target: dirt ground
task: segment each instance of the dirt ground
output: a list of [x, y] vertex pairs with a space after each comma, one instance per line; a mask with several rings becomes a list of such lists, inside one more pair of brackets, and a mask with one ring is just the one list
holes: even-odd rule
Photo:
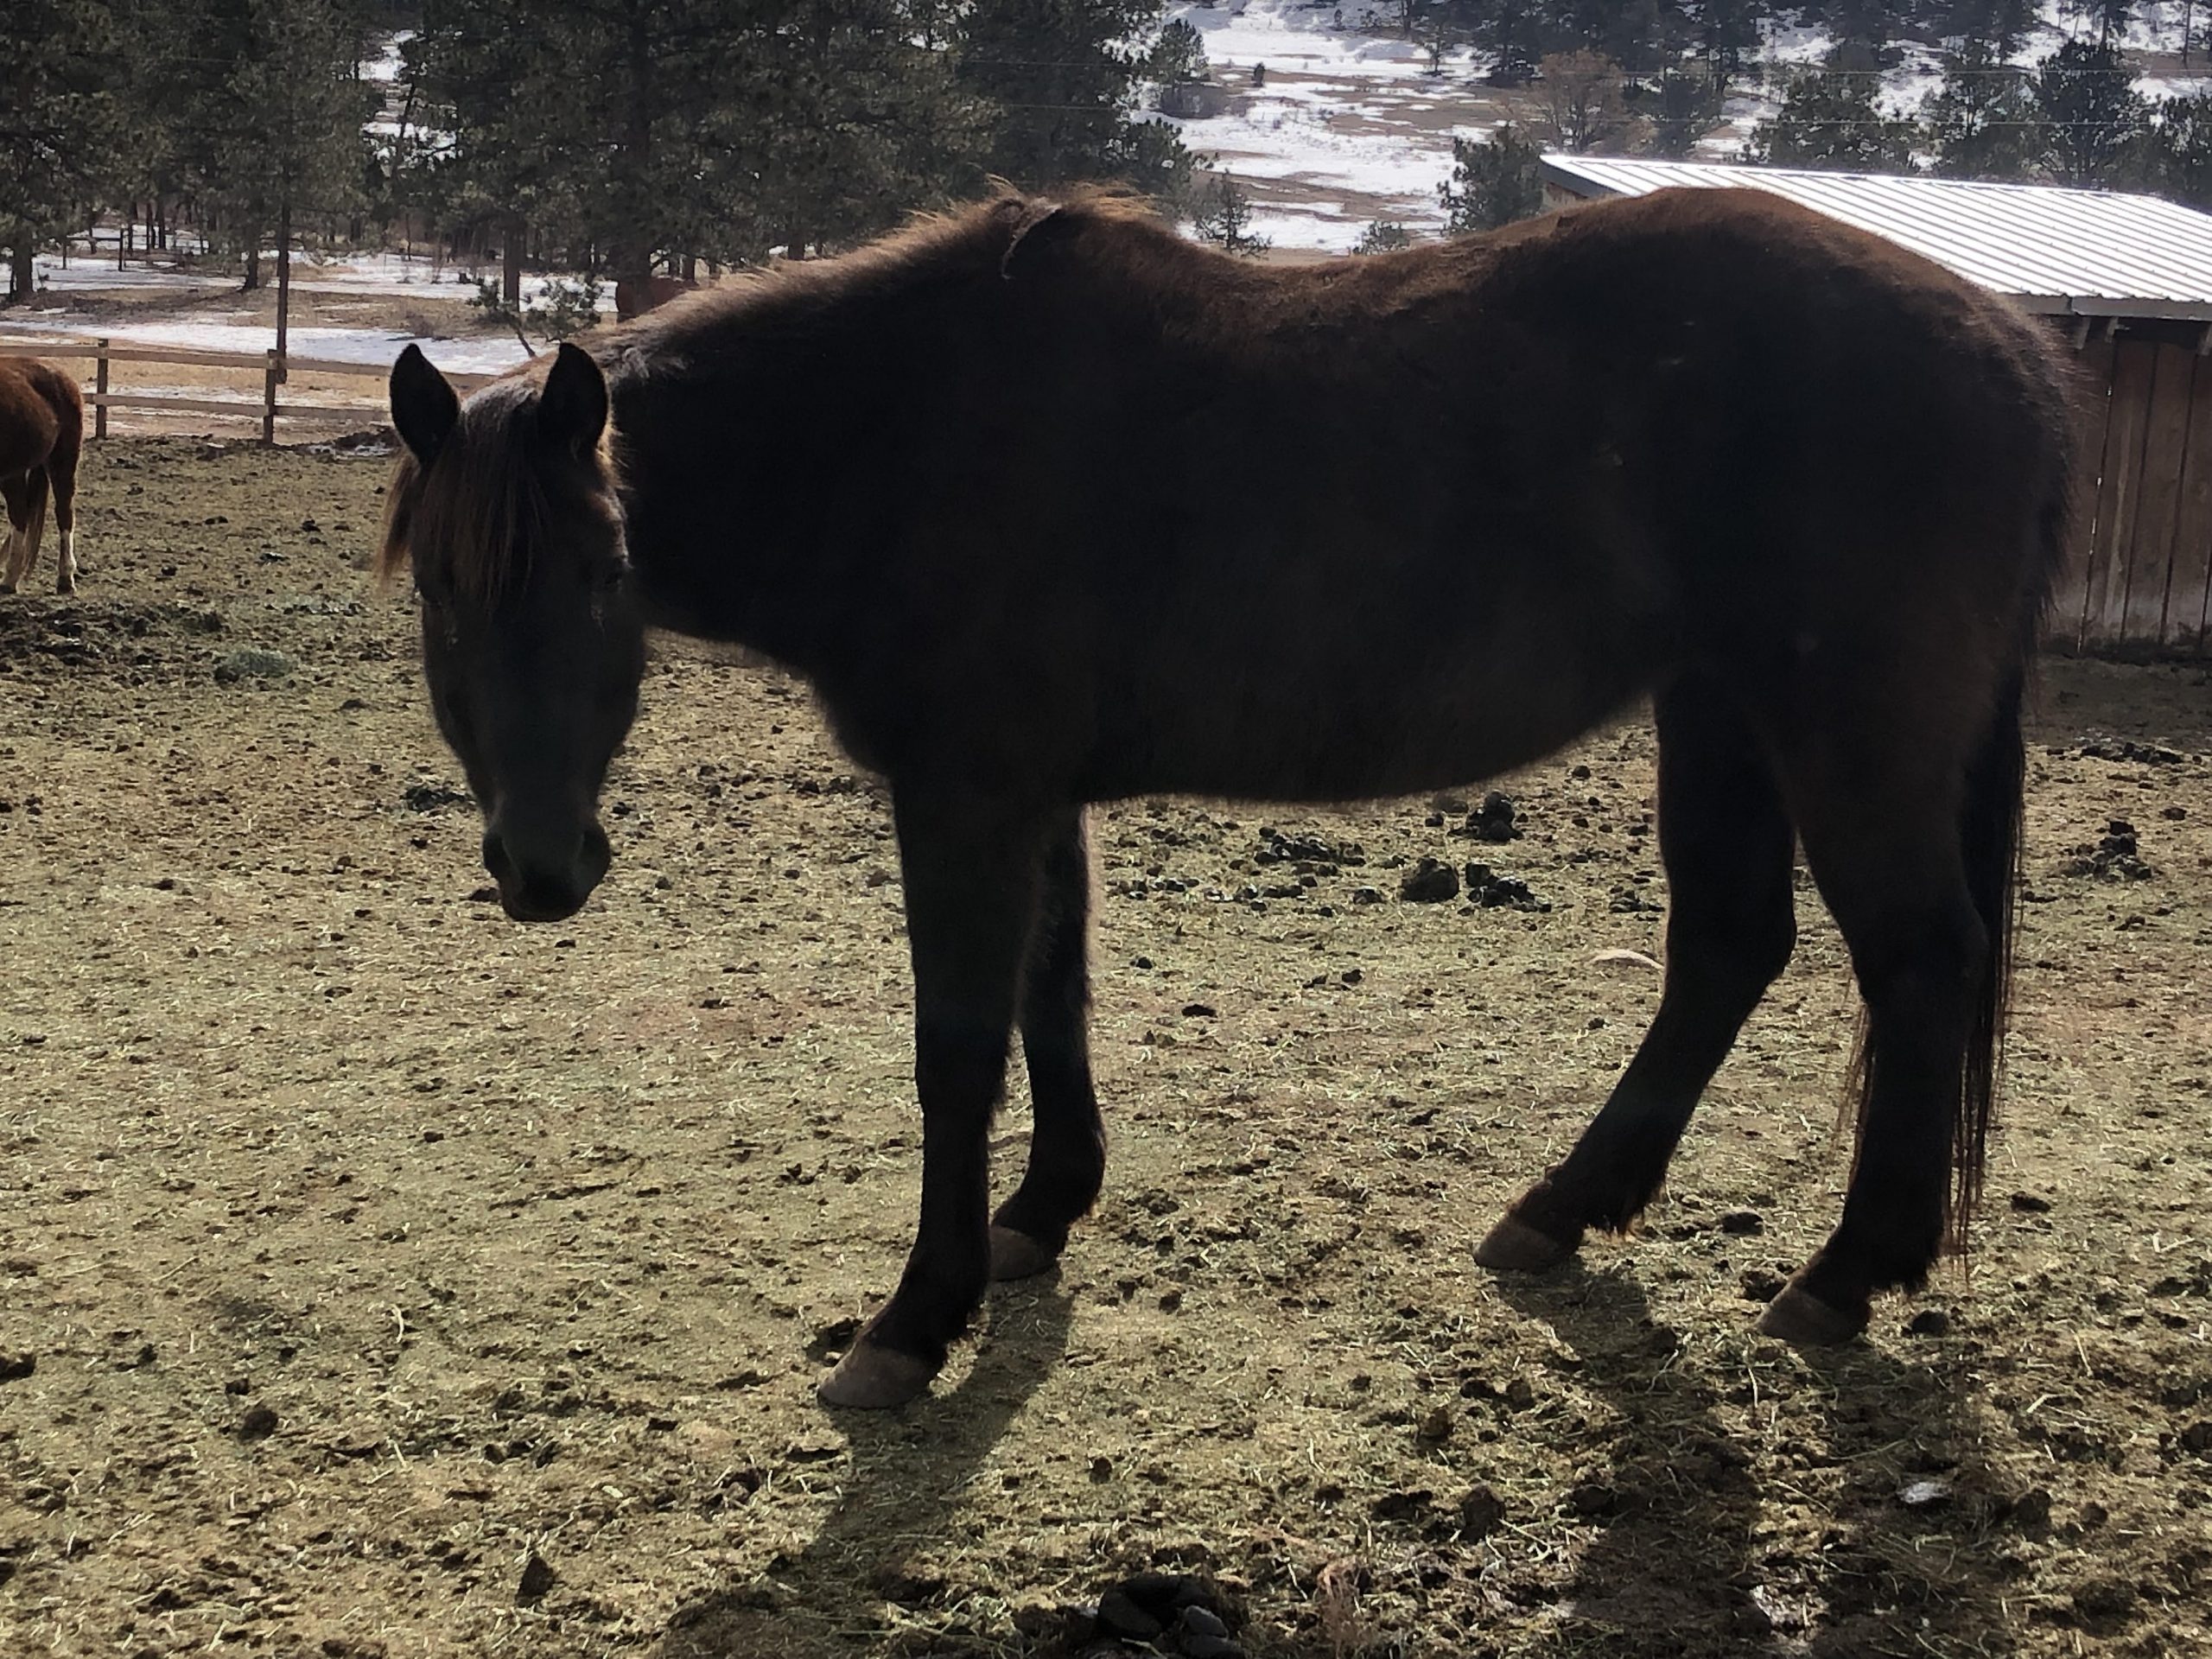
[[[485, 901], [474, 817], [423, 705], [406, 597], [372, 593], [362, 572], [385, 462], [163, 439], [99, 448], [85, 485], [83, 597], [0, 601], [0, 1655], [992, 1656], [1069, 1652], [1103, 1590], [1146, 1567], [1209, 1575], [1255, 1656], [2179, 1655], [2212, 1650], [2212, 1241], [2204, 1209], [2212, 1048], [2200, 973], [2212, 934], [2212, 689], [2193, 671], [2054, 664], [2036, 734], [2018, 1043], [1975, 1257], [1845, 1352], [1808, 1358], [1752, 1334], [1758, 1302], [1834, 1224], [1847, 1160], [1834, 1113], [1853, 1017], [1838, 943], [1808, 892], [1802, 950], [1719, 1082], [1644, 1231], [1544, 1281], [1501, 1282], [1472, 1266], [1475, 1239], [1599, 1103], [1656, 1002], [1659, 935], [1649, 736], [1632, 721], [1510, 781], [1522, 837], [1475, 843], [1423, 800], [1328, 815], [1142, 801], [1098, 813], [1097, 1060], [1115, 1138], [1108, 1193], [1052, 1280], [1002, 1288], [930, 1400], [881, 1418], [828, 1414], [813, 1382], [899, 1267], [918, 1184], [898, 884], [881, 798], [830, 748], [798, 685], [670, 641], [609, 794], [616, 871], [573, 924], [524, 930]], [[1402, 900], [1403, 862], [1489, 861], [1549, 910]], [[1294, 834], [1360, 848], [1310, 888], [1262, 855]], [[1025, 1132], [1019, 1095], [1001, 1126], [1010, 1166]]]

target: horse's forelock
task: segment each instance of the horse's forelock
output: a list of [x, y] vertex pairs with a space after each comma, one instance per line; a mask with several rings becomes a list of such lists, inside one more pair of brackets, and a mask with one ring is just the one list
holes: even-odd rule
[[[473, 398], [434, 462], [425, 465], [410, 453], [404, 454], [389, 486], [384, 537], [374, 566], [380, 579], [390, 582], [408, 568], [466, 600], [492, 603], [525, 573], [515, 567], [543, 534], [550, 514], [544, 453], [536, 429], [536, 391], [518, 390], [517, 395]], [[615, 473], [611, 427], [591, 461], [603, 487], [612, 487]]]

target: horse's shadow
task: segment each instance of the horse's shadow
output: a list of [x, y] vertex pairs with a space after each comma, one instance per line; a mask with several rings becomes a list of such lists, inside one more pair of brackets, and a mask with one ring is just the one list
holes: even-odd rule
[[1054, 1277], [994, 1291], [988, 1334], [976, 1348], [973, 1370], [955, 1388], [893, 1413], [839, 1413], [836, 1422], [847, 1436], [849, 1460], [837, 1505], [799, 1554], [775, 1558], [758, 1578], [715, 1588], [677, 1606], [655, 1659], [719, 1659], [773, 1655], [790, 1659], [864, 1648], [865, 1609], [887, 1600], [927, 1599], [934, 1588], [923, 1555], [946, 1535], [952, 1516], [1011, 1422], [1065, 1355], [1073, 1304]]
[[1599, 1656], [1738, 1650], [1761, 1621], [1744, 1585], [1761, 1503], [1747, 1457], [1719, 1419], [1719, 1394], [1683, 1353], [1680, 1335], [1656, 1319], [1641, 1287], [1624, 1272], [1592, 1272], [1576, 1262], [1542, 1277], [1503, 1276], [1497, 1282], [1500, 1295], [1525, 1316], [1548, 1323], [1579, 1360], [1575, 1381], [1619, 1414], [1609, 1468], [1592, 1471], [1564, 1496], [1573, 1523], [1600, 1525], [1560, 1604], [1560, 1618], [1534, 1649], [1594, 1659]]
[[[2012, 1645], [1997, 1553], [1986, 1543], [1993, 1494], [1961, 1382], [1865, 1342], [1808, 1359], [1804, 1371], [1763, 1385], [1778, 1391], [1763, 1402], [1756, 1363], [1739, 1376], [1713, 1377], [1654, 1316], [1643, 1291], [1625, 1273], [1595, 1273], [1574, 1263], [1554, 1275], [1498, 1282], [1499, 1294], [1526, 1316], [1547, 1321], [1580, 1358], [1579, 1382], [1612, 1407], [1621, 1419], [1608, 1478], [1577, 1486], [1568, 1507], [1603, 1528], [1582, 1555], [1548, 1639], [1530, 1650], [1588, 1659], [1677, 1654], [1791, 1654], [1827, 1659], [1959, 1650], [2000, 1654]], [[1773, 1409], [1776, 1428], [1804, 1442], [1768, 1459], [1780, 1469], [1763, 1492], [1738, 1410], [1724, 1414], [1722, 1405]], [[1931, 1483], [1914, 1503], [1900, 1496], [1918, 1479]]]

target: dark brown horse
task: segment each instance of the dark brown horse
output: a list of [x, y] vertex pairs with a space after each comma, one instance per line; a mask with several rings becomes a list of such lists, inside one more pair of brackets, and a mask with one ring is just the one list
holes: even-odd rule
[[0, 593], [13, 593], [34, 569], [43, 535], [50, 496], [60, 540], [57, 592], [67, 594], [75, 592], [76, 565], [73, 538], [75, 485], [85, 429], [82, 397], [75, 378], [39, 359], [0, 359], [0, 496], [4, 496], [11, 532], [4, 558], [0, 560]]
[[[1840, 1341], [1864, 1327], [1874, 1292], [1919, 1285], [1974, 1198], [2003, 1026], [2023, 760], [2018, 709], [2036, 627], [2064, 532], [2070, 427], [2063, 374], [2037, 326], [1916, 256], [1760, 193], [1661, 194], [1390, 256], [1281, 269], [1217, 257], [1116, 203], [998, 200], [823, 267], [800, 268], [690, 304], [478, 391], [466, 405], [411, 346], [392, 372], [392, 412], [406, 447], [391, 493], [383, 567], [413, 566], [434, 709], [486, 811], [485, 860], [513, 918], [558, 919], [582, 906], [609, 863], [595, 797], [635, 710], [647, 624], [753, 646], [809, 677], [844, 745], [891, 784], [916, 985], [916, 1072], [925, 1131], [919, 1234], [899, 1287], [821, 1390], [832, 1403], [889, 1406], [924, 1389], [992, 1279], [1047, 1267], [1100, 1189], [1104, 1148], [1086, 1038], [1086, 804], [1156, 792], [1320, 803], [1456, 785], [1541, 757], [1648, 692], [1660, 733], [1660, 833], [1673, 900], [1662, 1006], [1634, 1061], [1572, 1154], [1516, 1204], [1478, 1252], [1493, 1268], [1540, 1269], [1636, 1216], [1656, 1188], [1696, 1100], [1793, 945], [1793, 843], [1840, 923], [1869, 1013], [1857, 1160], [1838, 1229], [1764, 1314], [1764, 1329], [1795, 1341]], [[1017, 1027], [1033, 1089], [1034, 1129], [1026, 1174], [992, 1217], [986, 1135]]]

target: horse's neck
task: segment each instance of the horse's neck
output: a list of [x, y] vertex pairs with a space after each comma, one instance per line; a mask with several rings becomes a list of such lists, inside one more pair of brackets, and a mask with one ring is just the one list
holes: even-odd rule
[[790, 601], [800, 569], [811, 555], [806, 499], [818, 467], [797, 464], [799, 455], [820, 456], [835, 435], [810, 433], [802, 442], [779, 413], [789, 410], [788, 390], [771, 362], [747, 363], [747, 372], [644, 368], [617, 378], [613, 396], [624, 473], [623, 499], [630, 557], [652, 620], [675, 631], [737, 643], [803, 667], [804, 643], [796, 634]]

